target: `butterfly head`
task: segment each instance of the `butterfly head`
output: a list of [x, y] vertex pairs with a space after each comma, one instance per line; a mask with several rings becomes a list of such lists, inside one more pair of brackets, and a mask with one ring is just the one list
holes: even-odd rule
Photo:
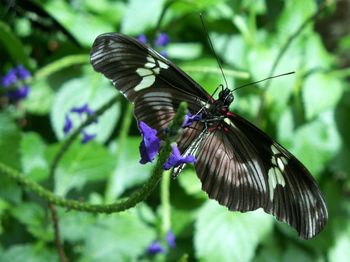
[[226, 106], [228, 106], [233, 102], [234, 98], [234, 97], [230, 89], [227, 88], [223, 89], [223, 90], [219, 92], [219, 100]]

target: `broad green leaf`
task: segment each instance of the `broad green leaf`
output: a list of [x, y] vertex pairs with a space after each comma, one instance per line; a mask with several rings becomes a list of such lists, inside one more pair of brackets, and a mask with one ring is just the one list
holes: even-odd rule
[[146, 5], [143, 0], [130, 0], [126, 9], [121, 25], [121, 31], [126, 34], [133, 35], [142, 34], [150, 28], [154, 28], [161, 14], [163, 7], [164, 0], [148, 0]]
[[[118, 93], [110, 86], [109, 82], [104, 79], [100, 76], [94, 74], [92, 78], [88, 77], [74, 79], [66, 82], [58, 92], [55, 98], [50, 117], [53, 128], [56, 135], [59, 139], [63, 139], [65, 135], [63, 131], [65, 117], [68, 113], [72, 120], [75, 128], [81, 124], [83, 119], [80, 119], [77, 114], [69, 112], [74, 107], [80, 107], [87, 103], [91, 109], [95, 111], [97, 110]], [[98, 117], [97, 123], [93, 123], [84, 129], [90, 134], [97, 134], [96, 141], [104, 142], [108, 139], [114, 128], [119, 118], [120, 112], [120, 104], [116, 103], [102, 115]]]
[[338, 104], [335, 112], [336, 122], [338, 129], [338, 130], [342, 137], [344, 143], [349, 149], [350, 147], [350, 134], [349, 130], [350, 114], [349, 115], [350, 109], [350, 92], [345, 92], [347, 93], [344, 93], [339, 103]]
[[[8, 114], [4, 113], [0, 113], [0, 160], [2, 163], [7, 165], [20, 171], [20, 151], [21, 135], [19, 130], [14, 121]], [[20, 200], [21, 192], [20, 188], [16, 182], [7, 176], [1, 175], [0, 178], [0, 196], [12, 202], [18, 203]]]
[[58, 261], [57, 251], [54, 250], [41, 245], [27, 244], [13, 244], [9, 249], [5, 250], [2, 254], [0, 252], [0, 261], [5, 262], [24, 262], [22, 261], [31, 262], [54, 262]]
[[[293, 1], [284, 1], [285, 7], [282, 12], [278, 19], [277, 26], [280, 34], [290, 35], [296, 31], [302, 23], [316, 11], [316, 2], [313, 1], [295, 0]], [[311, 22], [309, 26], [311, 28]]]
[[228, 210], [213, 201], [209, 201], [198, 214], [195, 224], [195, 243], [196, 257], [202, 261], [228, 261], [233, 262], [237, 261], [241, 262], [250, 261], [253, 257], [258, 244], [263, 241], [272, 228], [273, 221], [272, 217], [266, 214], [261, 210], [246, 213], [234, 212]]
[[98, 35], [106, 32], [110, 32], [114, 31], [113, 26], [106, 21], [100, 19], [96, 19], [90, 14], [79, 9], [79, 4], [73, 7], [66, 2], [61, 0], [57, 0], [55, 1], [49, 1], [44, 4], [45, 10], [53, 17], [69, 32], [77, 39], [79, 43], [86, 47], [90, 47], [94, 40]]
[[0, 22], [0, 45], [4, 46], [5, 50], [6, 48], [6, 53], [8, 53], [12, 58], [14, 63], [18, 64], [22, 64], [26, 66], [28, 68], [30, 68], [30, 63], [29, 58], [24, 47], [20, 41], [17, 37], [7, 25], [1, 21]]
[[329, 251], [328, 254], [328, 258], [330, 262], [346, 262], [349, 260], [350, 254], [350, 228], [349, 223], [344, 227], [342, 232], [339, 232], [334, 245]]
[[148, 245], [155, 239], [155, 235], [154, 231], [143, 223], [139, 217], [136, 209], [118, 214], [106, 215], [101, 215], [97, 218], [96, 222], [85, 231], [85, 240], [82, 249], [82, 255], [89, 261], [102, 261], [106, 262], [111, 261], [136, 261], [145, 251]]
[[142, 165], [138, 162], [140, 161], [139, 146], [142, 138], [129, 137], [126, 142], [122, 148], [118, 147], [118, 143], [112, 151], [115, 155], [115, 159], [116, 167], [112, 174], [108, 184], [108, 188], [106, 198], [108, 202], [112, 201], [121, 195], [126, 190], [134, 186], [144, 183], [149, 176], [151, 171], [152, 165]]
[[38, 181], [45, 179], [48, 175], [48, 164], [45, 158], [45, 154], [46, 146], [39, 135], [33, 132], [28, 133], [23, 133], [22, 136], [20, 148], [21, 152], [21, 156], [22, 168], [24, 174], [31, 179]]
[[14, 121], [9, 114], [4, 113], [0, 113], [0, 149], [1, 147], [0, 154], [0, 160], [1, 162], [10, 166], [14, 168], [20, 168], [20, 153], [19, 149], [21, 138], [20, 132]]
[[171, 59], [175, 59], [190, 60], [198, 58], [201, 55], [202, 51], [202, 47], [200, 44], [196, 43], [170, 43], [166, 48], [168, 55]]
[[334, 156], [340, 148], [340, 139], [337, 131], [335, 127], [333, 111], [322, 113], [318, 118], [318, 119], [299, 128], [295, 132], [294, 136], [291, 138], [292, 144], [290, 151], [299, 158], [315, 177], [324, 169], [326, 165]]
[[41, 115], [47, 114], [50, 111], [53, 99], [53, 92], [48, 84], [45, 80], [34, 80], [30, 85], [30, 92], [27, 98], [23, 101], [23, 105], [24, 107], [29, 113]]
[[178, 179], [179, 183], [184, 190], [185, 190], [187, 194], [191, 195], [195, 195], [196, 197], [203, 198], [207, 198], [201, 188], [201, 183], [195, 172], [194, 168], [186, 168], [185, 170], [181, 172], [177, 179]]
[[14, 217], [24, 225], [26, 226], [27, 231], [33, 235], [36, 238], [46, 242], [50, 242], [54, 239], [53, 233], [53, 229], [51, 225], [47, 221], [47, 217], [46, 212], [43, 208], [38, 205], [34, 203], [24, 203], [15, 206], [11, 210], [11, 212]]
[[341, 97], [343, 90], [342, 84], [340, 80], [325, 74], [313, 74], [307, 78], [304, 83], [302, 95], [305, 107], [306, 115], [307, 119], [311, 119], [316, 116], [325, 111], [329, 110], [334, 109], [336, 105], [339, 101]]
[[[83, 145], [79, 142], [74, 143], [64, 155], [55, 172], [55, 193], [62, 196], [66, 195], [72, 188], [80, 190], [87, 182], [90, 182], [102, 180], [109, 176], [115, 165], [115, 158], [107, 151], [105, 147], [93, 141], [91, 141]], [[50, 147], [48, 152], [51, 160], [52, 161], [53, 156], [61, 146], [59, 144], [54, 146]]]

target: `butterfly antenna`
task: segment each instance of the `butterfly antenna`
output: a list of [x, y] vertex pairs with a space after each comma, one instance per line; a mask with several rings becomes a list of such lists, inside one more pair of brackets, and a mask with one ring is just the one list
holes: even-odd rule
[[293, 71], [291, 72], [285, 73], [273, 76], [268, 77], [264, 79], [254, 82], [246, 84], [243, 85], [236, 88], [230, 91], [232, 92], [247, 86], [256, 84], [267, 80], [279, 77], [288, 75], [296, 73]]
[[204, 21], [202, 13], [199, 14], [202, 25], [206, 35], [211, 49], [217, 61], [218, 65], [220, 69], [226, 86], [227, 89], [228, 87], [228, 86], [226, 78], [224, 74], [223, 69], [220, 62], [218, 57], [216, 53], [212, 44], [212, 42], [207, 31]]

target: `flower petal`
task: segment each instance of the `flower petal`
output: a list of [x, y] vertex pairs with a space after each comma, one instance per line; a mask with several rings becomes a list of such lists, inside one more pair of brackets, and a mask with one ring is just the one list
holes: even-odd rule
[[182, 128], [189, 127], [191, 126], [193, 122], [200, 121], [202, 119], [202, 115], [201, 114], [197, 114], [193, 115], [189, 112], [185, 115], [185, 119], [183, 125], [182, 123]]
[[69, 132], [73, 127], [73, 123], [67, 114], [66, 113], [65, 120], [63, 130], [65, 135], [67, 135]]
[[166, 235], [166, 240], [169, 246], [169, 247], [174, 248], [176, 247], [176, 241], [175, 241], [176, 239], [174, 233], [173, 234], [172, 230], [169, 230]]
[[158, 46], [166, 46], [169, 42], [170, 38], [169, 37], [166, 33], [160, 33], [158, 36], [158, 37], [155, 44]]
[[81, 143], [84, 144], [85, 144], [96, 137], [96, 134], [88, 134], [84, 131], [82, 131], [83, 137]]
[[181, 156], [180, 152], [176, 144], [173, 144], [172, 147], [173, 150], [172, 153], [166, 162], [165, 162], [163, 166], [164, 170], [168, 170], [174, 167], [176, 167], [182, 164], [193, 163], [197, 162], [196, 161], [196, 159], [194, 156], [190, 155], [184, 156], [186, 157]]
[[155, 254], [162, 253], [165, 251], [164, 249], [159, 242], [155, 241], [150, 244], [150, 245], [147, 249], [147, 253], [151, 254]]
[[140, 152], [141, 158], [140, 162], [141, 164], [145, 164], [153, 161], [160, 148], [160, 142], [157, 136], [157, 131], [148, 126], [147, 124], [142, 121], [139, 124], [139, 128], [143, 138], [142, 139], [140, 146]]

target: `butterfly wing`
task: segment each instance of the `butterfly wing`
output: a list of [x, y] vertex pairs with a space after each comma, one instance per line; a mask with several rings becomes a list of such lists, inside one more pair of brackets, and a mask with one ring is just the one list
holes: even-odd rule
[[202, 140], [197, 155], [196, 171], [202, 183], [202, 189], [208, 193], [209, 197], [214, 199], [231, 210], [237, 210], [242, 212], [254, 210], [260, 208], [273, 215], [279, 220], [287, 223], [298, 231], [299, 235], [305, 239], [311, 238], [321, 231], [327, 222], [328, 218], [327, 208], [321, 193], [314, 179], [303, 165], [290, 153], [260, 130], [239, 116], [236, 115], [230, 119], [226, 118], [224, 124], [227, 129], [219, 129], [208, 133]]
[[131, 37], [115, 33], [106, 33], [97, 37], [92, 47], [90, 59], [95, 70], [102, 73], [113, 82], [113, 83], [132, 103], [136, 99], [139, 93], [150, 88], [161, 88], [165, 86], [170, 87], [183, 93], [194, 95], [201, 100], [206, 101], [210, 98], [206, 91], [179, 68], [170, 61], [162, 56], [154, 50], [148, 47], [142, 43]]

